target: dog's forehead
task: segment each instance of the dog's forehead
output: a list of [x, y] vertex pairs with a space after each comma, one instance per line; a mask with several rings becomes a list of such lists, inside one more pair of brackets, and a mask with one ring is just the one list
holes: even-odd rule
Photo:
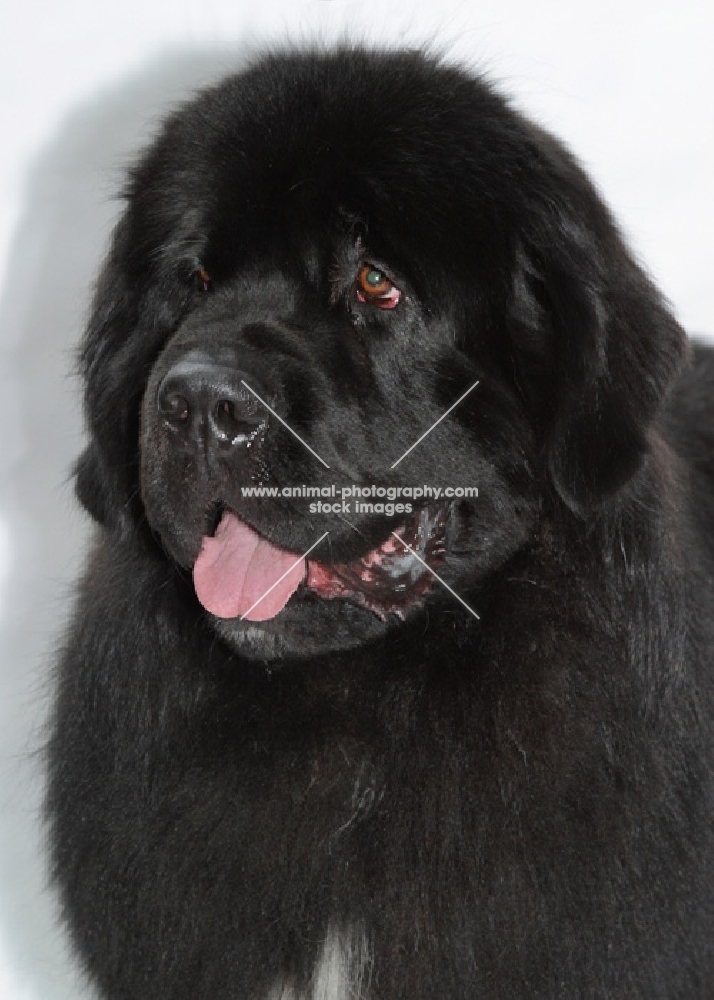
[[[422, 225], [430, 221], [430, 206], [435, 205], [433, 221], [449, 206], [442, 192], [462, 188], [461, 213], [469, 196], [475, 204], [494, 201], [494, 188], [507, 160], [528, 137], [518, 116], [482, 80], [417, 53], [345, 51], [318, 56], [308, 53], [264, 60], [203, 93], [175, 114], [136, 174], [139, 187], [151, 186], [157, 196], [217, 204], [224, 215], [243, 218], [245, 225], [266, 226], [289, 211], [293, 219], [302, 204], [315, 219], [341, 208], [359, 215], [392, 215], [391, 226], [418, 209]], [[196, 178], [203, 178], [202, 189], [196, 189]]]

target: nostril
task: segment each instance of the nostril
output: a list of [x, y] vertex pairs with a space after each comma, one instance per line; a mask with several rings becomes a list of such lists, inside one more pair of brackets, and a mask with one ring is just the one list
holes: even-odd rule
[[237, 437], [251, 435], [261, 423], [261, 417], [242, 401], [237, 402], [227, 399], [221, 399], [215, 405], [212, 415], [212, 422], [215, 434], [223, 440], [233, 442]]
[[190, 414], [190, 405], [188, 399], [183, 395], [177, 392], [163, 392], [159, 394], [159, 409], [163, 417], [171, 423], [180, 424], [184, 424], [188, 421]]

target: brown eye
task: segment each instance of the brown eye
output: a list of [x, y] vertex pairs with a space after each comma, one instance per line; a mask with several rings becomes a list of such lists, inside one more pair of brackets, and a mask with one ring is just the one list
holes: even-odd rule
[[391, 282], [383, 272], [376, 268], [366, 265], [360, 270], [359, 277], [360, 288], [365, 294], [370, 296], [374, 295], [379, 296], [388, 293], [392, 286]]
[[198, 289], [204, 292], [208, 292], [210, 290], [212, 283], [210, 276], [205, 268], [201, 267], [195, 272]]
[[392, 282], [386, 274], [378, 268], [368, 264], [360, 269], [356, 285], [356, 296], [360, 302], [373, 304], [383, 309], [392, 309], [401, 301], [402, 293]]

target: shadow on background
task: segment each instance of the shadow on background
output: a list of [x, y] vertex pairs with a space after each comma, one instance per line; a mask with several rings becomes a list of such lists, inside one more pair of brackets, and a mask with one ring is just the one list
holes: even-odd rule
[[197, 88], [243, 66], [250, 54], [243, 46], [227, 49], [168, 55], [73, 112], [37, 160], [26, 184], [24, 203], [0, 299], [0, 713], [0, 970], [8, 975], [12, 993], [2, 1000], [76, 1000], [93, 995], [81, 982], [56, 919], [56, 902], [48, 887], [41, 813], [44, 728], [52, 690], [52, 661], [72, 599], [72, 582], [78, 573], [91, 528], [75, 504], [68, 472], [82, 445], [80, 387], [73, 375], [74, 353], [88, 309], [92, 285], [121, 204], [116, 200], [127, 166], [150, 139], [162, 114]]

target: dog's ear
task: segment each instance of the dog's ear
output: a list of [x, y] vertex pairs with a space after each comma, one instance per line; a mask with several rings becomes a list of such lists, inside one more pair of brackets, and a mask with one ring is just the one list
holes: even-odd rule
[[75, 479], [75, 492], [78, 500], [95, 521], [107, 528], [115, 522], [116, 503], [111, 494], [111, 482], [103, 465], [102, 458], [94, 443], [90, 443], [76, 462], [73, 470]]
[[509, 315], [516, 353], [522, 345], [535, 364], [544, 394], [539, 401], [545, 460], [553, 482], [563, 501], [583, 516], [624, 485], [640, 467], [648, 447], [648, 431], [685, 352], [686, 338], [655, 288], [629, 254], [609, 214], [579, 166], [552, 140], [548, 140], [546, 196], [532, 213], [514, 253], [515, 266]]
[[106, 528], [123, 530], [130, 526], [138, 492], [137, 442], [138, 438], [138, 416], [143, 384], [145, 359], [142, 355], [146, 338], [138, 338], [141, 287], [127, 271], [131, 256], [128, 246], [128, 223], [125, 216], [115, 230], [112, 246], [97, 283], [89, 321], [79, 353], [79, 371], [85, 385], [84, 398], [85, 420], [90, 439], [88, 446], [75, 465], [75, 488], [78, 499], [92, 517]]
[[90, 317], [79, 353], [79, 372], [84, 384], [84, 410], [90, 445], [75, 467], [77, 497], [93, 517], [108, 528], [126, 531], [143, 521], [139, 484], [139, 430], [141, 404], [149, 371], [168, 336], [174, 330], [189, 301], [192, 287], [184, 278], [203, 250], [196, 235], [200, 213], [195, 204], [183, 204], [171, 191], [159, 192], [153, 178], [158, 171], [163, 177], [162, 149], [155, 145], [131, 173], [124, 195], [126, 206], [115, 227], [111, 244], [96, 286]]

